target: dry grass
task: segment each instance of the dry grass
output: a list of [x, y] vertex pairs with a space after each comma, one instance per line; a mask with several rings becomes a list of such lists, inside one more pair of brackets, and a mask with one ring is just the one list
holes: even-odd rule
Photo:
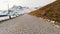
[[60, 0], [58, 0], [46, 6], [39, 9], [35, 11], [33, 11], [30, 13], [28, 14], [35, 16], [44, 18], [52, 20], [60, 23]]

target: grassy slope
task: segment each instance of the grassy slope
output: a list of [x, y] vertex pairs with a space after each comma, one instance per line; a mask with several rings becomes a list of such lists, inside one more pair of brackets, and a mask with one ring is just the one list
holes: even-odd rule
[[36, 10], [37, 11], [33, 11], [28, 14], [35, 16], [40, 17], [41, 17], [52, 20], [56, 21], [60, 23], [60, 0], [58, 0], [46, 6]]

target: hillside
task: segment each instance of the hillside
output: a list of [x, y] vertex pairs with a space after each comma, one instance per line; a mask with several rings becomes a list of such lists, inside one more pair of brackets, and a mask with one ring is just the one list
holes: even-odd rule
[[58, 0], [48, 5], [36, 10], [29, 13], [31, 15], [44, 18], [48, 19], [59, 22], [60, 24], [60, 0]]

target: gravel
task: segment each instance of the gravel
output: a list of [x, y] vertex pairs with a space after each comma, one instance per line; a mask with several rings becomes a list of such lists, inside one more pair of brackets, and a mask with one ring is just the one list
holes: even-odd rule
[[60, 34], [60, 28], [56, 28], [58, 27], [52, 26], [54, 25], [46, 21], [44, 21], [44, 20], [40, 18], [40, 19], [36, 17], [28, 15], [22, 15], [24, 16], [20, 16], [14, 19], [13, 19], [0, 23], [0, 34]]

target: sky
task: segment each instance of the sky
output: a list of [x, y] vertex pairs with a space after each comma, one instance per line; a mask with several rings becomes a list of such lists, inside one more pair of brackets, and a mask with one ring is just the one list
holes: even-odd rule
[[10, 9], [13, 5], [19, 5], [29, 7], [35, 7], [44, 6], [57, 0], [0, 0], [0, 10], [7, 10], [8, 8], [8, 4]]

